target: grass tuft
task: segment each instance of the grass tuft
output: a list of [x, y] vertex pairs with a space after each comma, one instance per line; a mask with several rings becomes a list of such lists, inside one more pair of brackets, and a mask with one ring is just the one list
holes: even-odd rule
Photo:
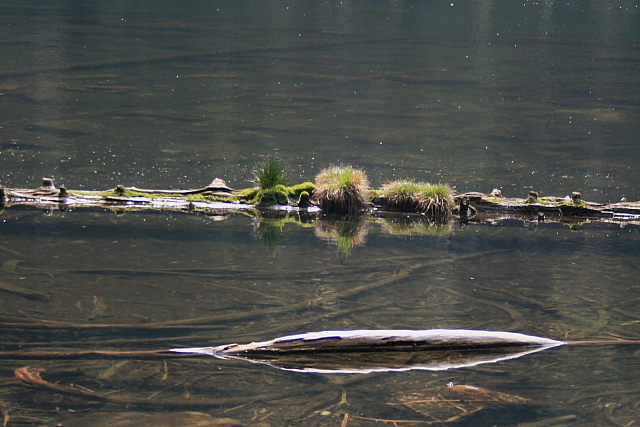
[[365, 210], [369, 205], [369, 198], [368, 194], [369, 184], [366, 175], [364, 171], [348, 166], [344, 167], [332, 166], [321, 171], [316, 177], [316, 187], [314, 191], [314, 197], [317, 204], [322, 208], [324, 212], [330, 214], [353, 215]]
[[390, 207], [403, 210], [412, 210], [424, 214], [433, 220], [440, 220], [445, 218], [450, 215], [454, 203], [452, 190], [448, 185], [442, 184], [435, 185], [422, 182], [417, 182], [410, 180], [398, 180], [385, 184], [382, 189], [382, 192], [387, 199]]
[[254, 182], [259, 185], [260, 189], [265, 190], [272, 189], [279, 185], [286, 186], [289, 181], [289, 177], [285, 170], [283, 162], [279, 159], [275, 158], [267, 158], [264, 162], [257, 164], [253, 172], [254, 176]]

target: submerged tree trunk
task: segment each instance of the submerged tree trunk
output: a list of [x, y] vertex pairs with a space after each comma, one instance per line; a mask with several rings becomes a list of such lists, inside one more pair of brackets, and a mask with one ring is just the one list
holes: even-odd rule
[[432, 329], [430, 330], [362, 330], [314, 332], [282, 337], [271, 340], [241, 345], [237, 344], [215, 347], [213, 355], [221, 358], [259, 354], [327, 353], [378, 351], [423, 351], [446, 350], [477, 350], [489, 348], [528, 347], [552, 347], [563, 345], [560, 341], [510, 332], [454, 329]]
[[363, 373], [412, 370], [425, 370], [436, 371], [473, 366], [521, 357], [528, 354], [563, 345], [561, 341], [509, 332], [468, 330], [434, 329], [430, 330], [365, 330], [316, 332], [282, 337], [267, 341], [244, 344], [233, 344], [214, 347], [170, 349], [174, 352], [204, 354], [223, 359], [242, 359], [257, 363], [267, 364], [281, 369], [302, 372], [329, 373]]
[[205, 355], [224, 360], [244, 360], [254, 363], [266, 364], [279, 369], [306, 373], [347, 374], [417, 370], [438, 371], [469, 367], [508, 360], [564, 345], [614, 345], [623, 344], [640, 345], [640, 339], [622, 339], [564, 342], [546, 338], [510, 332], [454, 329], [433, 329], [429, 330], [365, 330], [313, 332], [276, 338], [272, 340], [242, 344], [230, 344], [213, 347], [176, 348], [165, 350], [135, 351], [83, 350], [62, 350], [14, 351], [0, 352], [0, 358], [23, 359], [71, 359], [85, 357], [141, 359], [162, 359], [172, 357], [191, 357]]

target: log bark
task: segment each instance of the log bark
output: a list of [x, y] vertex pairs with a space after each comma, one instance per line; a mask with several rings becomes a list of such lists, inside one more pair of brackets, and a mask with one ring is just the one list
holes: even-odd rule
[[495, 331], [435, 329], [431, 330], [365, 330], [316, 332], [282, 337], [267, 341], [244, 344], [233, 344], [214, 347], [186, 348], [173, 348], [172, 352], [209, 355], [221, 359], [241, 359], [256, 363], [266, 364], [280, 369], [299, 372], [355, 374], [378, 372], [417, 370], [438, 371], [468, 367], [512, 359], [566, 344], [564, 342], [516, 333]]
[[267, 341], [255, 342], [247, 344], [230, 344], [213, 347], [174, 348], [166, 350], [132, 351], [68, 350], [14, 351], [0, 352], [0, 358], [21, 359], [71, 359], [88, 357], [94, 358], [161, 359], [172, 357], [196, 357], [202, 355], [212, 356], [224, 360], [244, 360], [254, 363], [264, 364], [283, 370], [310, 373], [339, 374], [360, 374], [376, 372], [395, 372], [413, 370], [439, 371], [469, 367], [509, 360], [564, 345], [640, 345], [640, 340], [624, 338], [608, 340], [564, 342], [546, 338], [510, 332], [454, 329], [434, 329], [430, 330], [364, 330], [315, 332], [286, 336]]
[[550, 339], [510, 332], [452, 329], [432, 329], [430, 330], [363, 330], [315, 332], [282, 337], [267, 341], [241, 345], [237, 344], [215, 347], [214, 356], [221, 357], [257, 354], [323, 353], [378, 351], [422, 351], [445, 350], [477, 350], [489, 348], [528, 347], [556, 347], [565, 343]]
[[[42, 186], [36, 189], [5, 188], [0, 185], [0, 206], [26, 205], [49, 210], [63, 210], [69, 207], [97, 207], [149, 209], [168, 209], [188, 211], [203, 210], [240, 210], [245, 209], [268, 210], [281, 209], [286, 212], [296, 209], [305, 212], [319, 212], [318, 206], [258, 206], [231, 200], [234, 190], [228, 187], [222, 179], [216, 179], [206, 187], [191, 189], [147, 189], [119, 186], [114, 189], [103, 191], [80, 191], [68, 190], [64, 187], [56, 188], [52, 179], [44, 178]], [[451, 212], [462, 220], [467, 220], [475, 216], [492, 217], [508, 215], [530, 218], [540, 221], [576, 220], [583, 219], [606, 221], [640, 221], [640, 202], [599, 203], [584, 201], [577, 191], [566, 197], [541, 197], [533, 191], [525, 198], [513, 198], [503, 197], [500, 191], [495, 190], [489, 194], [469, 192], [455, 196], [455, 206]], [[389, 208], [384, 197], [375, 197], [373, 211], [379, 216], [398, 214], [398, 210]], [[222, 197], [229, 197], [230, 201], [189, 201], [188, 195], [207, 194]], [[125, 196], [127, 191], [134, 191], [137, 196]]]
[[640, 202], [598, 203], [584, 201], [574, 192], [572, 196], [558, 197], [553, 196], [545, 197], [530, 194], [527, 198], [508, 198], [501, 195], [487, 194], [476, 192], [470, 192], [455, 196], [456, 203], [459, 205], [466, 200], [475, 211], [474, 213], [529, 215], [537, 218], [544, 219], [548, 216], [573, 217], [595, 219], [640, 220]]

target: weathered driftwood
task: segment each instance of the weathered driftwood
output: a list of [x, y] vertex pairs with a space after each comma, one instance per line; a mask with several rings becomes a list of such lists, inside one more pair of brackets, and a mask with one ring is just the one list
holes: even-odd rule
[[605, 204], [583, 201], [579, 192], [573, 192], [571, 196], [559, 197], [541, 197], [535, 192], [530, 192], [528, 198], [511, 198], [503, 197], [501, 191], [494, 190], [489, 194], [473, 192], [456, 195], [455, 200], [458, 207], [457, 213], [463, 216], [472, 216], [479, 213], [498, 214], [531, 215], [538, 219], [543, 220], [547, 217], [572, 217], [593, 219], [640, 220], [640, 202], [625, 202]]
[[[54, 210], [72, 207], [107, 207], [165, 209], [179, 209], [188, 210], [195, 209], [195, 204], [187, 199], [188, 195], [205, 194], [221, 197], [229, 197], [233, 191], [223, 180], [216, 178], [207, 186], [202, 188], [185, 190], [181, 189], [162, 190], [142, 189], [135, 187], [118, 186], [114, 189], [106, 191], [71, 191], [62, 186], [56, 188], [52, 179], [44, 178], [42, 186], [36, 189], [8, 189], [0, 186], [0, 206], [25, 205]], [[195, 202], [203, 208], [220, 209], [245, 209], [252, 206], [244, 203], [220, 202]], [[131, 196], [125, 196], [125, 192], [134, 192], [141, 195]], [[156, 195], [167, 195], [162, 197]]]
[[564, 343], [550, 339], [509, 332], [453, 329], [432, 329], [430, 330], [360, 330], [315, 332], [286, 336], [267, 341], [244, 344], [236, 344], [214, 347], [214, 355], [223, 359], [229, 356], [260, 354], [314, 353], [372, 351], [418, 351], [441, 350], [475, 350], [487, 348], [514, 347], [551, 347], [560, 345]]
[[[234, 190], [228, 187], [224, 181], [217, 178], [206, 187], [194, 189], [147, 189], [119, 186], [114, 189], [105, 191], [78, 191], [68, 190], [63, 186], [56, 188], [52, 179], [44, 178], [42, 186], [36, 189], [21, 189], [0, 187], [0, 208], [15, 205], [26, 205], [51, 210], [64, 209], [72, 207], [108, 207], [118, 209], [142, 209], [205, 210], [233, 210], [262, 209], [290, 211], [294, 210], [315, 212], [320, 210], [317, 206], [306, 204], [300, 207], [295, 203], [283, 206], [256, 206], [248, 203], [233, 201]], [[455, 196], [455, 208], [451, 211], [462, 219], [467, 219], [479, 214], [488, 215], [504, 215], [532, 217], [538, 220], [552, 220], [559, 218], [624, 221], [640, 221], [640, 202], [623, 202], [606, 204], [589, 202], [582, 200], [580, 193], [574, 192], [571, 196], [561, 197], [542, 197], [532, 191], [527, 198], [504, 198], [499, 190], [494, 190], [489, 194], [470, 192]], [[374, 200], [373, 209], [378, 214], [393, 210], [388, 208], [385, 197], [377, 196]], [[216, 196], [218, 200], [189, 200], [189, 196], [199, 194]], [[135, 192], [135, 196], [125, 195], [130, 192]]]
[[267, 364], [285, 370], [320, 373], [362, 373], [419, 370], [438, 371], [466, 367], [512, 359], [565, 344], [564, 342], [511, 332], [445, 329], [427, 330], [365, 330], [316, 332], [282, 337], [268, 341], [245, 344], [233, 344], [214, 347], [186, 348], [173, 348], [171, 352], [203, 354], [222, 359], [243, 359], [251, 362]]
[[197, 194], [208, 193], [221, 196], [229, 196], [234, 190], [226, 185], [226, 183], [223, 179], [215, 178], [208, 186], [197, 189], [191, 189], [183, 190], [179, 189], [173, 190], [143, 189], [135, 187], [129, 187], [128, 190], [141, 193], [154, 194], [175, 194], [182, 195]]
[[0, 359], [59, 359], [94, 358], [161, 359], [173, 357], [196, 357], [202, 355], [212, 356], [224, 360], [244, 360], [255, 363], [266, 364], [279, 369], [306, 373], [347, 374], [417, 370], [438, 371], [469, 367], [513, 359], [563, 345], [614, 345], [623, 344], [640, 345], [640, 339], [621, 339], [565, 342], [539, 337], [510, 332], [454, 329], [433, 329], [429, 330], [365, 330], [316, 332], [286, 336], [267, 341], [244, 344], [230, 344], [214, 347], [176, 348], [164, 350], [133, 351], [83, 350], [60, 350], [8, 351], [0, 352]]

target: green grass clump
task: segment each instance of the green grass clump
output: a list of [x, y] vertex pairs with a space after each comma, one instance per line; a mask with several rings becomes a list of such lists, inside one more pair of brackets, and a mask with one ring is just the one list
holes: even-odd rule
[[382, 192], [386, 196], [389, 207], [405, 210], [410, 210], [422, 213], [435, 220], [445, 218], [449, 215], [454, 204], [452, 189], [448, 185], [442, 184], [435, 185], [422, 182], [417, 182], [410, 180], [397, 180], [383, 185]]
[[284, 205], [288, 204], [289, 190], [286, 186], [289, 181], [289, 176], [285, 171], [284, 164], [280, 159], [274, 158], [267, 158], [264, 162], [257, 164], [253, 172], [254, 177], [254, 181], [259, 187], [252, 193], [248, 192], [245, 198], [253, 204], [261, 206], [266, 206], [278, 204]]
[[294, 197], [295, 199], [299, 199], [301, 193], [306, 192], [312, 195], [315, 189], [315, 184], [310, 182], [303, 182], [305, 183], [294, 185], [296, 186], [287, 187], [287, 190], [290, 196]]
[[289, 176], [285, 171], [283, 162], [279, 159], [275, 158], [268, 158], [263, 163], [257, 164], [253, 172], [254, 176], [254, 182], [259, 185], [260, 189], [265, 190], [272, 189], [279, 185], [287, 186], [289, 180]]
[[354, 215], [366, 209], [369, 205], [369, 199], [368, 190], [369, 184], [365, 172], [350, 166], [344, 167], [332, 166], [319, 173], [316, 177], [316, 187], [314, 193], [314, 197], [317, 204], [322, 208], [325, 213], [334, 214]]

